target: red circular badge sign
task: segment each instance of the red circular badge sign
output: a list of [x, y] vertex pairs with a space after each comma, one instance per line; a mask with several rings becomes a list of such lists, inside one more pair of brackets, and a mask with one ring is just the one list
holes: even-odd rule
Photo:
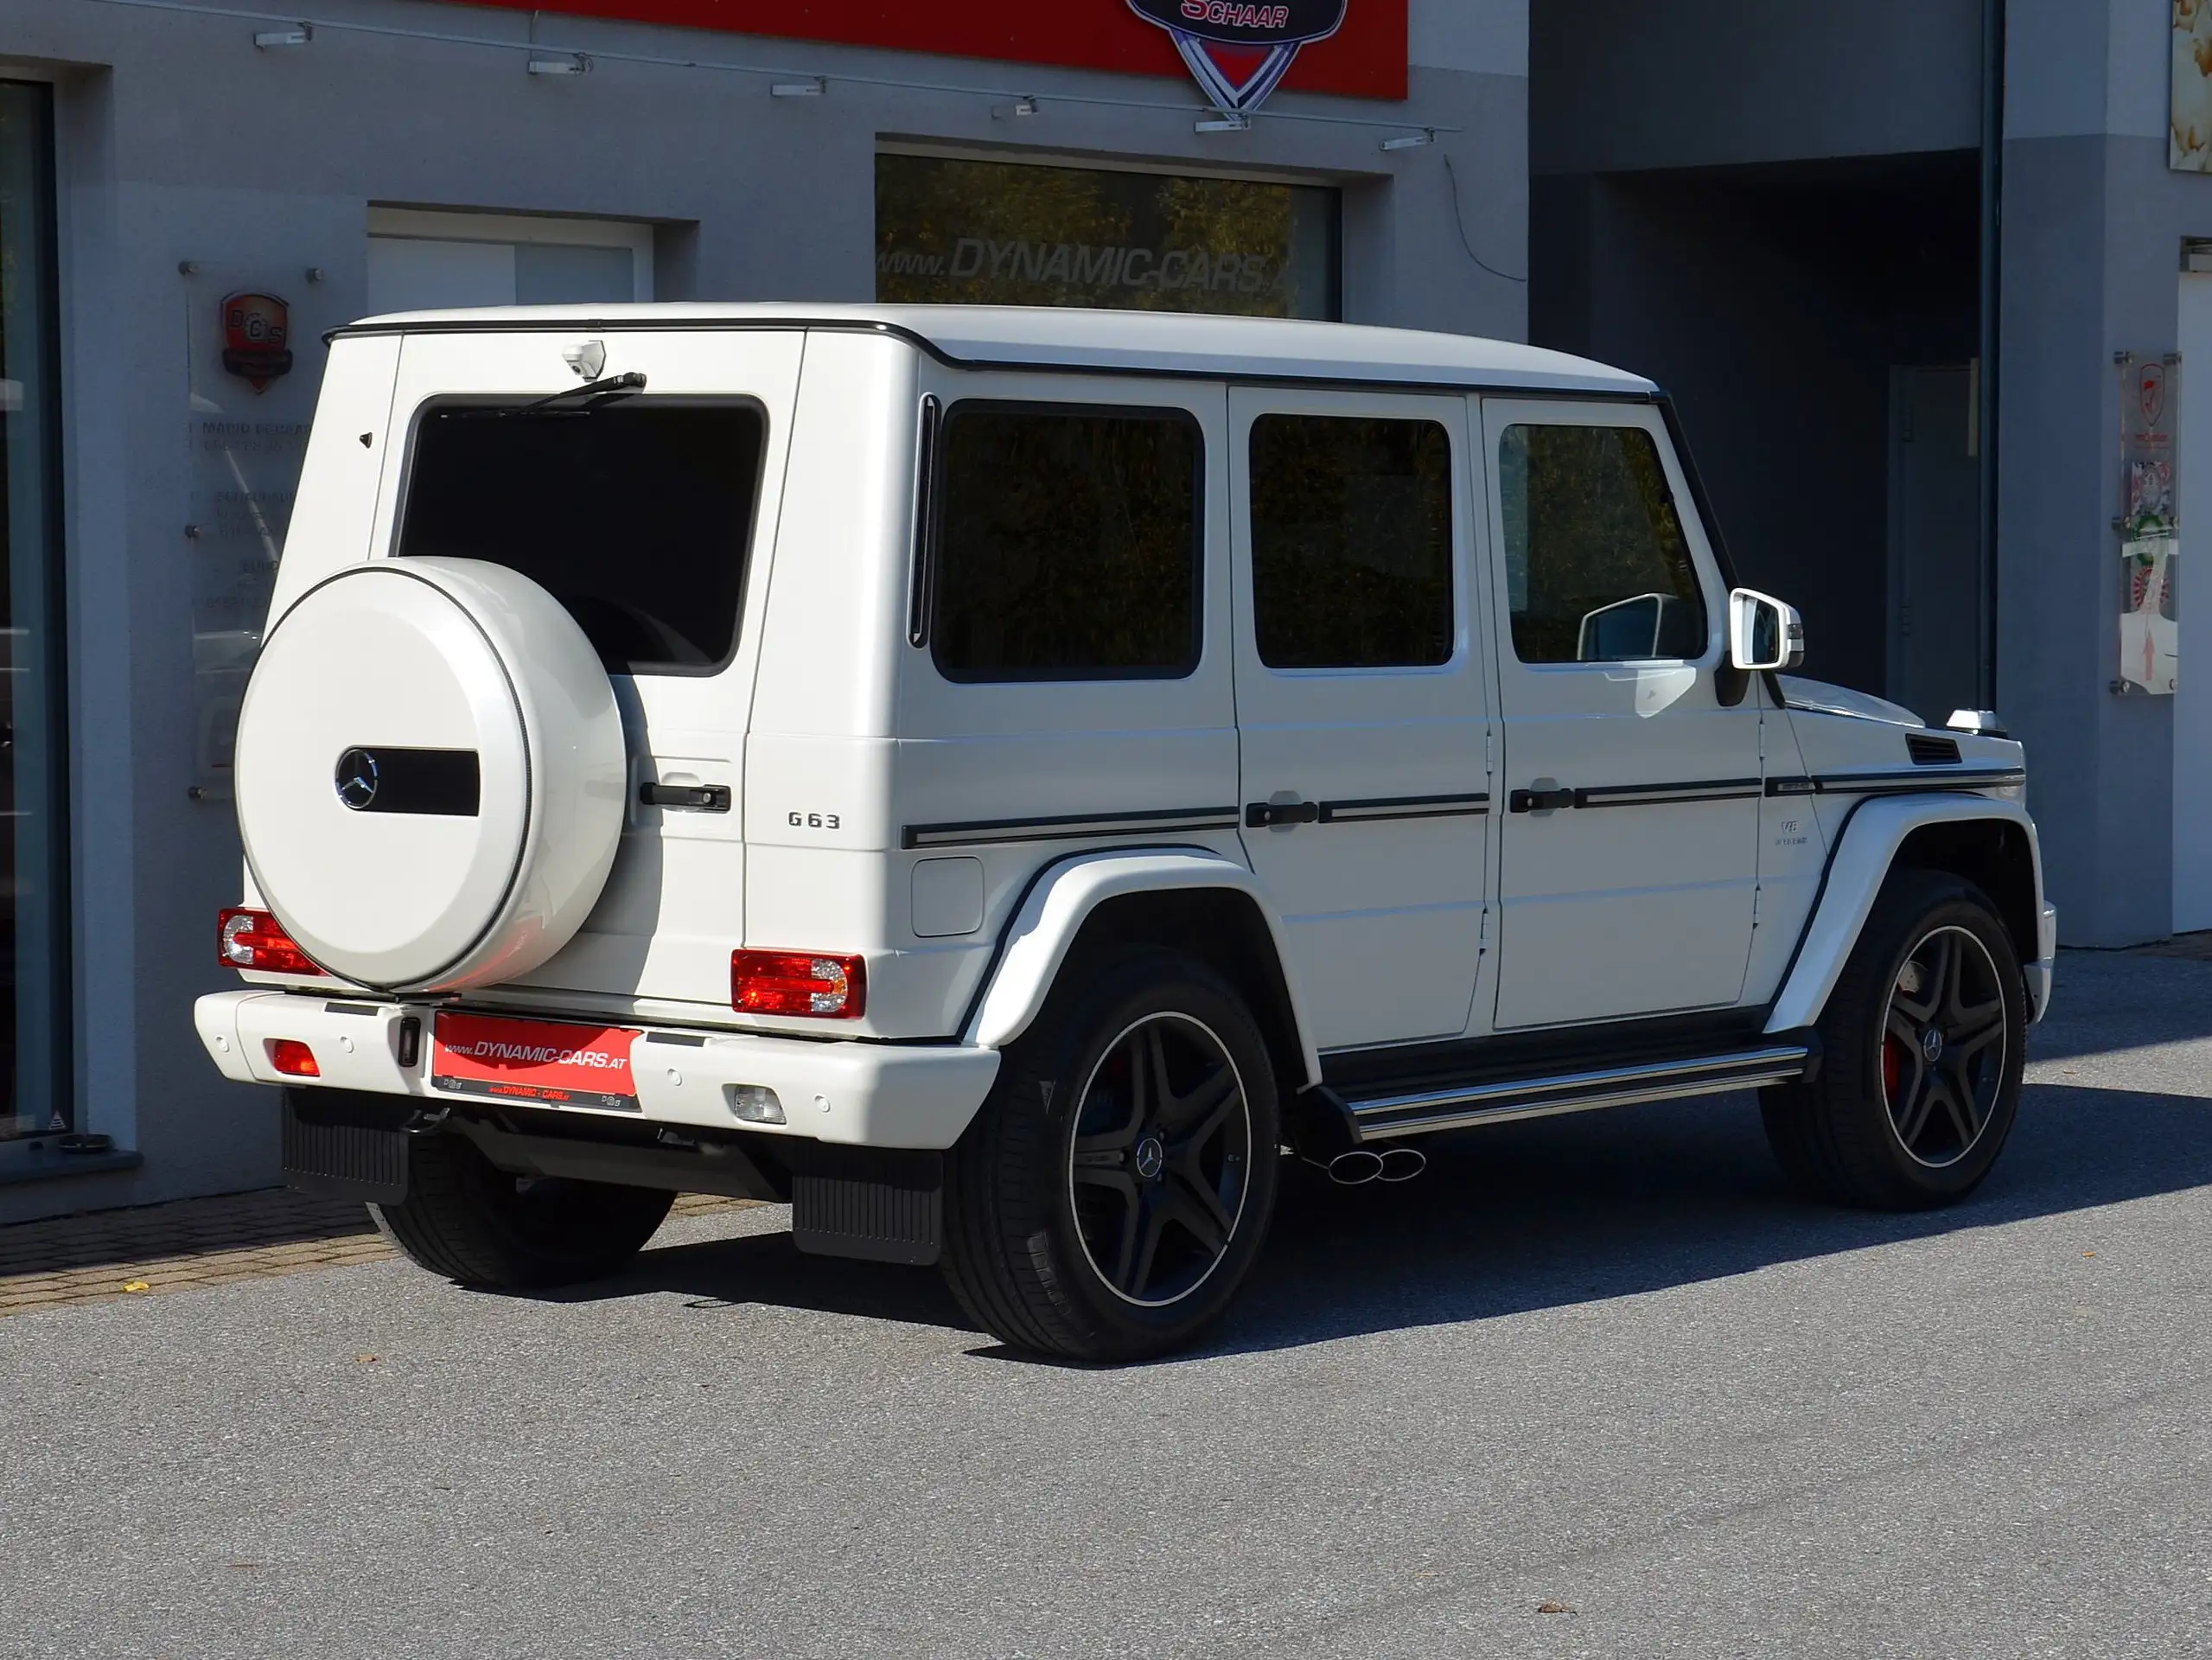
[[225, 371], [247, 380], [258, 393], [271, 380], [288, 374], [293, 363], [289, 348], [289, 306], [282, 298], [268, 293], [241, 291], [226, 296], [221, 303], [224, 347], [221, 360]]

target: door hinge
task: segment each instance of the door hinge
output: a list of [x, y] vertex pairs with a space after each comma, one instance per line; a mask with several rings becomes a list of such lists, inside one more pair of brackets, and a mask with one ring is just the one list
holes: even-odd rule
[[1489, 948], [1489, 931], [1490, 912], [1488, 908], [1485, 906], [1480, 914], [1478, 934], [1478, 953], [1486, 952]]
[[1752, 924], [1755, 929], [1759, 925], [1763, 890], [1760, 886], [1755, 884], [1753, 894]]
[[1485, 734], [1485, 775], [1495, 774], [1494, 744], [1495, 734], [1486, 728]]

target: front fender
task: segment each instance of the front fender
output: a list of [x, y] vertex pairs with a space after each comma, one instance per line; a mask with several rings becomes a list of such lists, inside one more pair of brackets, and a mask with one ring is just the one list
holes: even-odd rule
[[1106, 901], [1134, 893], [1214, 889], [1231, 890], [1248, 896], [1266, 923], [1287, 993], [1310, 1086], [1321, 1081], [1320, 1069], [1279, 917], [1252, 871], [1227, 859], [1197, 850], [1128, 850], [1077, 854], [1049, 867], [1035, 884], [1011, 923], [997, 967], [962, 1036], [963, 1044], [999, 1049], [1020, 1037], [1040, 1012], [1062, 963], [1091, 912]]
[[[1851, 814], [1826, 873], [1820, 897], [1767, 1024], [1768, 1032], [1790, 1031], [1810, 1026], [1819, 1018], [1855, 944], [1903, 843], [1911, 833], [1931, 824], [1995, 820], [2017, 826], [2025, 833], [2034, 862], [2037, 907], [2042, 911], [2043, 876], [2035, 826], [2019, 802], [1973, 795], [1930, 795], [1870, 798]], [[2033, 976], [2039, 965], [2026, 965]]]

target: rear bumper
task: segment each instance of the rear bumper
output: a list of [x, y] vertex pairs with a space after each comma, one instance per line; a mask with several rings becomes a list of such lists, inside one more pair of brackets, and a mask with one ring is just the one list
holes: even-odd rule
[[[956, 1143], [992, 1085], [1000, 1060], [997, 1050], [959, 1046], [826, 1041], [647, 1026], [631, 1047], [631, 1068], [640, 1102], [636, 1111], [564, 1106], [561, 1114], [718, 1130], [745, 1130], [840, 1145], [942, 1151]], [[226, 1076], [245, 1082], [415, 1097], [443, 1106], [493, 1104], [437, 1090], [430, 1082], [430, 1007], [278, 991], [247, 990], [204, 995], [194, 1003], [195, 1026], [209, 1055]], [[740, 1121], [730, 1110], [731, 1092], [737, 1085], [772, 1088], [785, 1109], [783, 1126]], [[320, 1074], [312, 1079], [279, 1075], [271, 1059], [271, 1044], [280, 1038], [308, 1044]]]

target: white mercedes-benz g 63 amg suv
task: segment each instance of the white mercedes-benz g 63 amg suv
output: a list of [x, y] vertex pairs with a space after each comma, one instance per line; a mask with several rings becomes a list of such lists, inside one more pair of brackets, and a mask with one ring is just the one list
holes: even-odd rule
[[417, 1261], [472, 1286], [538, 1286], [609, 1272], [644, 1244], [680, 1190], [788, 1201], [802, 1249], [943, 1267], [966, 1309], [1010, 1344], [1068, 1357], [1128, 1359], [1187, 1344], [1227, 1305], [1263, 1243], [1285, 1150], [1355, 1181], [1417, 1172], [1415, 1138], [1528, 1117], [1752, 1087], [1788, 1174], [1822, 1198], [1897, 1208], [1954, 1200], [1986, 1174], [2014, 1119], [2026, 1031], [2049, 999], [2055, 940], [2017, 746], [1982, 715], [1938, 730], [1881, 700], [1790, 678], [1802, 641], [1788, 607], [1737, 587], [1666, 398], [1635, 375], [1512, 343], [1339, 325], [1079, 310], [762, 306], [503, 310], [383, 317], [337, 332], [235, 757], [246, 891], [220, 919], [220, 955], [245, 983], [198, 1001], [197, 1031], [227, 1076], [281, 1088], [284, 1165], [297, 1184], [364, 1199]]

